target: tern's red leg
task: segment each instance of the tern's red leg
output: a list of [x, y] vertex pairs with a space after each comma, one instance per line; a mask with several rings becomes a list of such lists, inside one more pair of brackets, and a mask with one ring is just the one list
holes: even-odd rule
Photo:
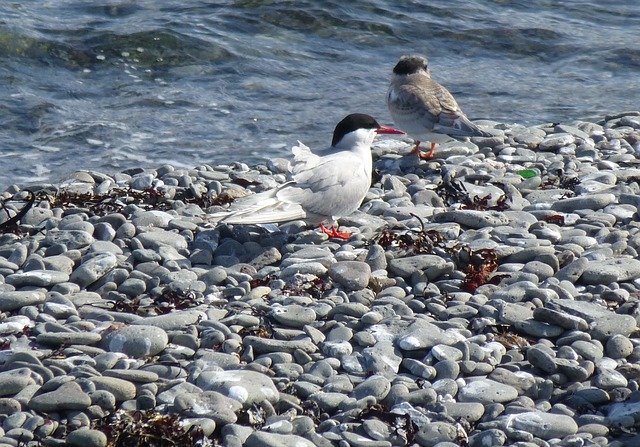
[[320, 226], [320, 230], [331, 238], [337, 238], [345, 240], [347, 240], [351, 237], [351, 233], [344, 231], [340, 231], [336, 228], [333, 226], [330, 228], [326, 228], [321, 222]]
[[410, 154], [414, 154], [419, 156], [420, 154], [420, 148], [419, 150], [420, 141], [415, 140], [415, 145], [410, 153]]
[[431, 142], [430, 149], [427, 153], [418, 152], [418, 154], [421, 159], [428, 160], [433, 158], [435, 151], [436, 147], [436, 143]]
[[415, 141], [415, 145], [410, 153], [410, 154], [415, 155], [416, 155], [421, 159], [428, 160], [433, 158], [435, 151], [436, 145], [437, 144], [432, 142], [429, 151], [425, 153], [421, 152], [420, 147], [420, 141]]

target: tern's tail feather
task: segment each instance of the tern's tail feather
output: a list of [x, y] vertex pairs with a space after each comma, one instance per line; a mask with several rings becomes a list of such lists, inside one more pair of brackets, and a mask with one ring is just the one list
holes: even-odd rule
[[208, 215], [208, 220], [212, 222], [228, 223], [233, 224], [261, 224], [285, 222], [305, 218], [307, 214], [300, 204], [286, 202], [278, 199], [277, 194], [282, 188], [286, 187], [291, 183], [286, 183], [278, 188], [260, 193], [244, 197], [234, 202], [228, 211]]
[[439, 122], [435, 124], [433, 130], [436, 132], [446, 134], [451, 136], [468, 137], [488, 137], [492, 135], [482, 130], [475, 124], [469, 120], [466, 116], [457, 114], [450, 114], [442, 113], [439, 118]]
[[292, 153], [294, 157], [291, 162], [291, 166], [290, 170], [292, 174], [296, 174], [303, 170], [309, 169], [317, 165], [320, 159], [318, 155], [312, 153], [310, 148], [304, 144], [298, 141], [298, 146], [292, 146]]

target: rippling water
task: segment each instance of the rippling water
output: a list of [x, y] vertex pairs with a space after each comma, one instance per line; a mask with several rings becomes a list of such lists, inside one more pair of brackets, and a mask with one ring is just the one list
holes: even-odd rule
[[4, 0], [0, 7], [0, 186], [35, 181], [58, 181], [77, 169], [94, 169], [109, 172], [134, 167], [156, 167], [165, 162], [189, 167], [204, 163], [254, 162], [274, 156], [286, 156], [297, 138], [312, 146], [329, 144], [334, 123], [353, 111], [369, 113], [389, 124], [384, 97], [390, 71], [400, 54], [417, 52], [428, 55], [433, 76], [452, 91], [469, 117], [530, 124], [591, 118], [607, 113], [640, 108], [640, 49], [637, 44], [640, 16], [636, 0], [612, 2], [531, 0], [341, 1], [281, 0], [190, 1], [122, 0], [118, 1], [54, 0], [30, 2]]

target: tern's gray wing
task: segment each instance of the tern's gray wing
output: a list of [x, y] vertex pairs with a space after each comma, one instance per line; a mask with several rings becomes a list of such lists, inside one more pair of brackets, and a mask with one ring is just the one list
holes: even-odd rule
[[277, 193], [277, 198], [284, 202], [291, 203], [298, 203], [307, 213], [328, 218], [334, 216], [338, 217], [350, 214], [359, 207], [370, 186], [371, 181], [370, 172], [366, 168], [364, 161], [354, 154], [349, 152], [342, 152], [319, 158], [320, 162], [312, 168], [295, 174], [293, 178], [294, 183], [285, 188], [280, 189]]
[[307, 218], [307, 213], [299, 203], [283, 201], [278, 198], [279, 192], [290, 187], [295, 182], [288, 182], [278, 187], [261, 193], [243, 197], [233, 202], [229, 210], [207, 216], [211, 222], [224, 222], [232, 224], [260, 224], [284, 222]]
[[423, 131], [439, 133], [455, 136], [482, 136], [487, 135], [466, 117], [449, 91], [434, 80], [426, 77], [419, 79], [416, 83], [411, 81], [396, 85], [392, 85], [389, 94], [389, 107], [392, 113], [409, 120], [413, 120], [421, 126]]

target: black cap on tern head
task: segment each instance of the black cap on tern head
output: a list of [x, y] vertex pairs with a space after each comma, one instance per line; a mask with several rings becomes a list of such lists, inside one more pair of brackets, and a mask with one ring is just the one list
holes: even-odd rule
[[332, 146], [336, 146], [346, 134], [361, 129], [377, 129], [381, 127], [379, 123], [374, 118], [367, 114], [355, 113], [347, 116], [336, 125], [333, 135]]
[[409, 55], [407, 56], [402, 56], [394, 68], [392, 73], [399, 75], [407, 75], [415, 73], [421, 69], [426, 70], [428, 62], [427, 58], [422, 56], [416, 55]]

